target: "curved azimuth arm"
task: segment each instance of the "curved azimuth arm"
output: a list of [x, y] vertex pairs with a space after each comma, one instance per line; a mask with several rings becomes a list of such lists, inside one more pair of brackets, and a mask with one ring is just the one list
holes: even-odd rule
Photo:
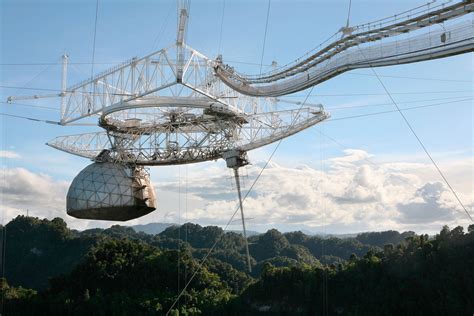
[[[471, 19], [467, 19], [463, 22], [455, 24], [444, 25], [435, 30], [427, 28], [432, 25], [459, 20], [465, 15], [472, 14], [474, 7], [472, 0], [465, 0], [449, 6], [443, 4], [430, 7], [431, 3], [425, 6], [374, 24], [367, 24], [350, 28], [350, 33], [345, 32], [342, 38], [332, 43], [306, 58], [297, 61], [293, 64], [280, 68], [266, 74], [254, 76], [239, 74], [231, 67], [224, 65], [221, 58], [216, 59], [214, 68], [217, 76], [231, 88], [245, 95], [260, 97], [279, 96], [297, 92], [318, 84], [342, 73], [353, 69], [393, 65], [416, 62], [446, 57], [458, 54], [468, 53], [474, 51], [474, 26]], [[408, 38], [399, 36], [408, 33], [413, 33], [412, 37]]]

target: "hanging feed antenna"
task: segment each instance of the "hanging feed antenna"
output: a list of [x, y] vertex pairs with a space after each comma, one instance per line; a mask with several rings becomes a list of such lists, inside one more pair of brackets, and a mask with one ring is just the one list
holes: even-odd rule
[[223, 157], [226, 161], [227, 167], [234, 169], [234, 174], [238, 196], [243, 230], [243, 235], [245, 242], [246, 253], [247, 259], [247, 263], [249, 272], [252, 272], [248, 242], [246, 231], [245, 218], [243, 208], [243, 204], [240, 185], [240, 178], [238, 169], [243, 166], [249, 164], [246, 152], [234, 149], [224, 153]]

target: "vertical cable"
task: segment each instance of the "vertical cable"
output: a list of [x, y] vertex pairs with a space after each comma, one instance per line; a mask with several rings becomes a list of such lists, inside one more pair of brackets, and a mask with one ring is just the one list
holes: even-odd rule
[[[323, 173], [322, 156], [322, 135], [320, 135], [319, 142], [319, 161], [320, 165], [321, 177], [319, 184], [319, 189], [321, 205], [321, 209], [323, 213], [322, 223], [323, 225], [323, 235], [324, 233], [324, 208], [322, 204], [323, 203], [322, 194], [322, 187], [321, 189], [323, 179], [322, 178]], [[324, 302], [325, 290], [324, 292], [325, 287], [324, 280], [325, 269], [323, 265], [323, 269], [322, 288], [321, 298], [322, 300], [322, 312], [323, 316], [325, 315]], [[324, 236], [321, 236], [321, 262], [323, 261], [324, 251]]]
[[[5, 198], [4, 191], [5, 189], [2, 185], [0, 195], [0, 204], [2, 215], [2, 227], [1, 262], [0, 260], [1, 267], [1, 271], [2, 281], [5, 280], [5, 275], [6, 253], [6, 239], [7, 235], [6, 230], [7, 230], [5, 222], [5, 217], [4, 198]], [[4, 303], [6, 291], [4, 288], [1, 288], [2, 293], [1, 298], [0, 315], [4, 315]], [[3, 130], [5, 126], [3, 123], [0, 128], [2, 132], [1, 134], [1, 138], [2, 150], [4, 147], [5, 143], [4, 139], [6, 139], [6, 133], [3, 133]], [[10, 184], [6, 181], [6, 172], [1, 172], [2, 179], [3, 183], [7, 184], [7, 191]], [[0, 157], [0, 160], [2, 163], [0, 167], [3, 169], [6, 165], [5, 161], [6, 157]], [[4, 121], [4, 117], [3, 115], [1, 121]]]
[[[2, 212], [2, 258], [1, 262], [2, 266], [2, 272], [1, 270], [2, 276], [2, 282], [4, 281], [6, 282], [5, 278], [5, 274], [6, 254], [6, 240], [7, 236], [6, 231], [7, 231], [5, 223], [4, 214], [4, 209]], [[4, 313], [4, 301], [6, 289], [2, 288], [1, 306], [1, 310], [0, 311], [2, 316]], [[2, 285], [3, 287], [3, 282]]]
[[163, 37], [163, 34], [166, 29], [168, 25], [168, 21], [174, 6], [173, 4], [172, 4], [169, 9], [164, 21], [163, 22], [161, 26], [160, 30], [157, 35], [153, 42], [152, 49], [153, 50], [155, 50], [157, 47], [160, 41]]
[[[178, 253], [177, 274], [177, 287], [178, 291], [177, 292], [179, 296], [180, 290], [180, 265], [181, 255], [180, 257], [181, 251], [181, 165], [178, 165], [178, 236], [177, 247]], [[177, 303], [178, 309], [179, 312], [180, 306], [179, 299]]]
[[[323, 217], [322, 224], [323, 222], [323, 235], [321, 238], [321, 259], [325, 260], [324, 255], [325, 257], [326, 252], [325, 245], [325, 239], [327, 235], [326, 224], [326, 206], [324, 200], [323, 184], [325, 180], [324, 178], [326, 175], [324, 164], [324, 152], [323, 152], [325, 144], [324, 143], [324, 134], [320, 131], [320, 167], [321, 173], [320, 190], [320, 198]], [[322, 289], [322, 301], [323, 315], [328, 315], [328, 276], [327, 265], [325, 262], [323, 266]], [[321, 125], [320, 130], [324, 129]]]
[[263, 43], [262, 50], [260, 66], [260, 74], [261, 76], [264, 54], [265, 50], [267, 33], [269, 17], [271, 2], [271, 0], [268, 0], [268, 4], [267, 11], [265, 29]]
[[[187, 223], [188, 221], [188, 189], [188, 166], [186, 163], [185, 168], [185, 244], [187, 247], [188, 239]], [[185, 280], [184, 284], [187, 284], [187, 266], [185, 263], [184, 268], [184, 274]], [[185, 296], [185, 304], [187, 307], [187, 296]]]
[[350, 21], [351, 7], [352, 0], [349, 0], [348, 15], [347, 14], [346, 28], [350, 27], [349, 26]]
[[[97, 24], [98, 16], [99, 0], [96, 0], [96, 5], [95, 20], [94, 27], [93, 46], [92, 52], [91, 67], [91, 80], [92, 80], [94, 73], [94, 64], [95, 56], [96, 42], [96, 38]], [[90, 92], [92, 96], [92, 102], [89, 102], [88, 111], [90, 114], [91, 108], [92, 104], [93, 105], [95, 98], [94, 93], [96, 92], [91, 90]], [[95, 89], [95, 85], [92, 81], [92, 85], [91, 89]]]
[[[325, 293], [326, 301], [326, 309], [325, 311], [326, 315], [329, 315], [329, 299], [328, 286], [329, 288], [328, 281], [328, 272], [327, 269], [325, 275], [326, 291], [326, 295]], [[324, 175], [324, 179], [323, 183], [326, 182], [327, 172], [325, 168], [325, 154], [324, 149], [326, 145], [325, 139], [323, 136], [322, 157], [322, 163]], [[325, 219], [324, 222], [325, 223], [324, 230], [326, 236], [325, 237], [327, 236], [327, 221], [328, 223], [327, 214], [327, 209], [326, 204], [324, 198], [323, 201], [323, 210]], [[322, 189], [322, 195], [324, 195], [324, 191]], [[326, 247], [325, 250], [326, 252]]]
[[221, 18], [220, 32], [219, 39], [218, 51], [218, 55], [220, 55], [221, 51], [222, 36], [223, 32], [223, 27], [225, 11], [226, 4], [226, 0], [224, 0], [223, 3]]
[[[5, 266], [6, 260], [5, 256], [6, 238], [5, 212], [4, 201], [5, 196], [4, 193], [5, 187], [1, 186], [0, 191], [0, 204], [2, 220], [2, 227], [1, 262], [0, 260], [1, 267], [1, 271], [2, 281], [5, 280]], [[1, 150], [6, 149], [6, 143], [5, 141], [7, 136], [6, 133], [5, 121], [6, 115], [1, 115], [0, 123], [2, 123], [0, 127], [0, 138]], [[5, 157], [0, 157], [1, 164], [0, 166], [4, 171], [0, 173], [2, 183], [9, 185], [6, 179], [5, 166], [6, 168]], [[4, 315], [4, 307], [5, 289], [1, 287], [1, 302], [0, 311], [1, 315]]]
[[92, 53], [91, 66], [91, 79], [92, 79], [94, 71], [95, 50], [96, 46], [96, 38], [97, 24], [98, 16], [99, 0], [96, 0], [96, 6], [95, 19], [94, 26], [93, 45]]

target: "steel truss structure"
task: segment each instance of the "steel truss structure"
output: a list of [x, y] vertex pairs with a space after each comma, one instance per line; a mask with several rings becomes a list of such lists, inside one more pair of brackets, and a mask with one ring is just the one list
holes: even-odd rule
[[[287, 137], [327, 119], [329, 115], [320, 104], [295, 104], [275, 97], [306, 89], [350, 69], [407, 63], [470, 52], [474, 47], [474, 25], [471, 19], [460, 23], [448, 24], [472, 12], [474, 5], [471, 0], [465, 0], [448, 6], [430, 3], [391, 18], [339, 30], [342, 37], [313, 54], [288, 65], [258, 76], [242, 75], [223, 63], [222, 56], [213, 61], [184, 43], [189, 11], [185, 4], [180, 4], [176, 44], [141, 58], [134, 58], [78, 84], [66, 88], [67, 55], [64, 59], [60, 125], [69, 125], [94, 116], [102, 130], [94, 133], [58, 137], [50, 141], [48, 145], [72, 154], [98, 161], [110, 161], [127, 164], [152, 166], [192, 163], [222, 158], [225, 153], [232, 150], [244, 152], [263, 146]], [[433, 30], [429, 27], [441, 23], [443, 27]], [[407, 38], [401, 36], [408, 33], [413, 34]], [[11, 96], [10, 101], [22, 98]]]
[[[99, 124], [104, 130], [96, 133], [57, 137], [47, 144], [53, 147], [77, 155], [95, 160], [112, 160], [116, 162], [144, 165], [163, 165], [193, 163], [221, 158], [223, 153], [232, 149], [251, 150], [291, 135], [320, 122], [329, 116], [320, 104], [307, 104], [297, 109], [292, 102], [270, 98], [257, 98], [243, 95], [225, 85], [214, 73], [215, 62], [190, 47], [183, 44], [180, 61], [170, 57], [178, 55], [179, 43], [139, 59], [134, 59], [98, 75], [92, 79], [70, 87], [62, 95], [64, 108], [62, 109], [61, 124], [68, 125], [91, 116], [98, 116]], [[183, 64], [182, 71], [178, 70], [178, 62]]]

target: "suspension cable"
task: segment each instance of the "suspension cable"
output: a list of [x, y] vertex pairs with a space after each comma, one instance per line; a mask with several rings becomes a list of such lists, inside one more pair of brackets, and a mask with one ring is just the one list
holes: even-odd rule
[[[5, 212], [2, 212], [2, 237], [1, 262], [1, 266], [2, 282], [6, 282], [5, 275], [6, 254], [6, 248], [7, 244], [6, 240], [7, 236], [7, 229], [5, 223]], [[2, 288], [1, 307], [0, 311], [3, 316], [4, 310], [4, 301], [6, 292], [6, 288]]]
[[58, 108], [45, 106], [30, 104], [20, 103], [12, 102], [8, 102], [0, 101], [1, 104], [11, 105], [22, 106], [35, 108], [51, 110], [58, 111], [60, 110]]
[[267, 11], [265, 29], [263, 43], [262, 50], [260, 66], [260, 76], [262, 72], [263, 61], [265, 49], [266, 43], [267, 33], [269, 17], [270, 10], [271, 4], [271, 0], [268, 0], [268, 4]]
[[164, 36], [162, 36], [168, 25], [168, 21], [172, 11], [173, 11], [174, 6], [172, 2], [171, 3], [168, 12], [161, 26], [160, 30], [157, 35], [153, 42], [152, 49], [153, 51], [158, 45], [158, 44], [163, 37]]
[[224, 0], [223, 3], [222, 11], [221, 16], [220, 34], [219, 37], [218, 54], [219, 56], [221, 53], [221, 47], [222, 39], [223, 29], [224, 19], [226, 3], [226, 0]]
[[[395, 100], [382, 80], [379, 76], [377, 71], [372, 67], [370, 68], [384, 90], [387, 96], [388, 96], [395, 107], [397, 112], [400, 114], [403, 120], [421, 147], [440, 175], [443, 180], [450, 190], [455, 198], [466, 214], [470, 220], [474, 222], [472, 217], [463, 203], [458, 196], [456, 192], [447, 179], [444, 174], [439, 167], [420, 138], [415, 131], [403, 112], [400, 108]], [[365, 60], [365, 56], [363, 52], [360, 48], [360, 46], [357, 46], [360, 52]]]
[[[186, 163], [185, 168], [185, 221], [185, 245], [187, 248], [188, 238], [188, 225], [186, 225], [188, 221], [188, 166]], [[187, 268], [187, 264], [185, 264], [184, 267], [184, 271], [185, 285], [187, 282], [187, 272], [188, 274]], [[188, 297], [186, 295], [185, 297], [185, 306], [187, 306], [187, 301]]]
[[[398, 112], [401, 116], [412, 133], [436, 169], [452, 193], [471, 221], [474, 221], [472, 217], [458, 196], [456, 192], [435, 161], [424, 144], [415, 131], [403, 112], [390, 94], [386, 87], [380, 78], [377, 75], [377, 78], [392, 101], [396, 108]], [[374, 72], [374, 75], [378, 73], [372, 68], [371, 68]]]
[[[327, 263], [323, 268], [322, 293], [322, 301], [323, 315], [328, 315], [328, 294], [327, 287], [328, 289], [327, 274]], [[326, 223], [327, 219], [326, 212], [326, 207], [323, 196], [323, 191], [321, 186], [325, 179], [323, 178], [320, 184], [320, 200], [322, 204], [321, 208], [323, 212], [323, 234], [326, 235]], [[324, 137], [320, 137], [320, 168], [322, 173], [326, 174], [324, 167], [324, 150], [325, 146], [324, 141]], [[326, 255], [326, 251], [325, 247], [326, 247], [324, 236], [321, 240], [321, 260], [324, 260], [324, 256]], [[323, 130], [323, 125], [319, 128]], [[322, 136], [324, 135], [321, 131], [320, 134]]]
[[[385, 114], [398, 112], [398, 110], [388, 110], [386, 111], [382, 111], [363, 114], [357, 115], [348, 116], [336, 118], [330, 118], [324, 121], [324, 122], [328, 122], [358, 118], [372, 116]], [[469, 99], [458, 100], [446, 102], [443, 102], [418, 106], [402, 108], [399, 110], [404, 111], [412, 110], [431, 107], [448, 104], [457, 103], [474, 100], [474, 98], [467, 98]]]
[[[94, 72], [95, 48], [96, 50], [96, 40], [98, 13], [99, 4], [99, 0], [96, 0], [95, 18], [94, 27], [92, 52], [91, 65], [91, 74], [90, 78], [93, 78]], [[88, 106], [88, 112], [92, 111], [91, 110], [92, 105], [94, 102], [94, 98], [91, 98], [93, 99], [89, 101]], [[96, 91], [95, 90], [95, 84], [91, 86], [90, 94], [91, 94]]]
[[42, 122], [50, 124], [58, 125], [62, 124], [60, 122], [47, 120], [39, 119], [31, 117], [22, 116], [5, 113], [1, 112], [0, 115], [4, 116], [17, 118], [29, 120], [31, 121]]
[[[386, 114], [391, 113], [398, 112], [398, 110], [389, 110], [385, 111], [382, 111], [364, 114], [328, 119], [323, 122], [324, 123], [335, 121], [353, 119], [357, 118], [373, 116]], [[418, 109], [431, 107], [448, 104], [457, 103], [474, 100], [474, 98], [468, 98], [466, 99], [458, 100], [446, 102], [442, 102], [433, 104], [429, 104], [420, 106], [408, 107], [399, 109], [402, 111], [405, 111]], [[29, 120], [34, 121], [47, 123], [56, 125], [60, 125], [60, 122], [46, 120], [30, 117], [16, 115], [0, 112], [0, 116], [5, 116]], [[79, 124], [69, 124], [67, 125], [84, 126], [96, 126], [96, 124], [81, 123], [83, 124], [77, 123]]]
[[[315, 130], [322, 136], [330, 140], [334, 143], [340, 147], [345, 150], [350, 150], [351, 148], [343, 144], [334, 138], [330, 136], [326, 133], [320, 130]], [[366, 157], [361, 159], [378, 168], [380, 167], [383, 167], [383, 164], [381, 163], [376, 162]], [[406, 182], [406, 184], [407, 184], [418, 190], [420, 188], [410, 182]]]
[[[180, 291], [180, 275], [181, 253], [181, 165], [178, 165], [178, 237], [177, 248], [178, 254], [177, 271], [177, 293], [181, 292]], [[178, 303], [178, 311], [179, 309], [179, 301]]]
[[351, 8], [352, 0], [349, 0], [348, 12], [346, 24], [346, 28], [349, 28], [350, 16], [351, 12]]
[[38, 78], [44, 73], [51, 68], [55, 64], [50, 64], [50, 65], [46, 67], [32, 78], [26, 83], [22, 86], [22, 88], [26, 88], [34, 81]]
[[[325, 109], [331, 111], [348, 110], [360, 108], [375, 107], [380, 107], [389, 105], [393, 105], [391, 102], [389, 103], [380, 103], [355, 105], [351, 105], [333, 106], [335, 107], [330, 106], [325, 107]], [[416, 100], [408, 101], [401, 102], [404, 104], [423, 103], [423, 102], [436, 101], [452, 100], [469, 99], [473, 97], [469, 96], [457, 96], [455, 97], [440, 98], [428, 99], [421, 99]]]
[[[472, 90], [459, 90], [455, 91], [430, 91], [408, 92], [393, 92], [390, 94], [395, 95], [415, 95], [430, 94], [428, 95], [436, 94], [459, 93], [473, 93], [474, 91]], [[360, 96], [372, 96], [387, 95], [384, 93], [344, 93], [342, 94], [313, 94], [310, 96], [315, 97], [339, 97]], [[288, 95], [284, 97], [286, 98], [297, 97], [302, 97], [302, 95]]]
[[96, 38], [97, 24], [98, 16], [99, 0], [96, 0], [95, 16], [93, 42], [92, 50], [91, 67], [91, 76], [89, 77], [93, 78], [94, 70], [95, 51], [96, 47]]

